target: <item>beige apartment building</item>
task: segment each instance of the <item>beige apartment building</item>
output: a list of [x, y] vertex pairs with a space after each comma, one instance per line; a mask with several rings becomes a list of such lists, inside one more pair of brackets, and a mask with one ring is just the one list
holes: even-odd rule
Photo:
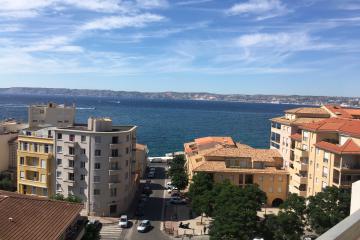
[[[305, 126], [315, 126], [324, 122], [341, 121], [345, 121], [350, 120], [356, 123], [360, 117], [360, 109], [354, 109], [331, 105], [328, 105], [317, 108], [298, 108], [285, 111], [285, 116], [271, 119], [272, 124], [271, 133], [270, 148], [274, 149], [278, 149], [284, 158], [284, 165], [290, 174], [290, 179], [289, 192], [296, 193], [304, 197], [313, 195], [322, 190], [324, 187], [332, 185], [345, 187], [343, 180], [343, 184], [333, 184], [333, 181], [329, 181], [333, 173], [336, 178], [340, 176], [338, 171], [333, 172], [333, 166], [327, 166], [326, 164], [331, 157], [336, 158], [331, 151], [325, 151], [324, 145], [328, 143], [320, 143], [322, 139], [331, 139], [331, 141], [340, 147], [346, 142], [340, 142], [338, 130], [334, 129], [328, 132], [324, 131], [318, 132], [303, 131]], [[347, 152], [338, 152], [337, 158], [342, 158], [341, 155]], [[356, 154], [351, 153], [351, 156], [355, 158]], [[313, 154], [316, 148], [316, 158]], [[325, 163], [318, 159], [323, 158]], [[321, 167], [323, 172], [319, 173]], [[309, 139], [314, 139], [310, 143]], [[348, 145], [344, 145], [347, 149]]]
[[148, 159], [148, 155], [149, 151], [147, 145], [139, 144], [137, 142], [136, 147], [136, 170], [140, 175], [140, 177], [143, 177], [146, 171], [147, 163]]
[[49, 104], [37, 105], [33, 105], [29, 106], [28, 113], [28, 117], [29, 127], [38, 127], [42, 126], [43, 127], [50, 126], [63, 127], [70, 126], [74, 125], [75, 121], [76, 107], [74, 106], [67, 106], [64, 104], [59, 105], [55, 103], [47, 103]]
[[140, 177], [136, 170], [136, 126], [113, 126], [111, 118], [88, 118], [88, 124], [75, 124], [74, 126], [59, 128], [55, 129], [55, 156], [56, 162], [54, 170], [56, 179], [54, 187], [57, 193], [62, 193], [65, 197], [71, 194], [78, 196], [83, 200], [85, 209], [89, 215], [108, 216], [117, 216], [127, 210], [134, 197]]
[[[301, 135], [293, 135], [295, 156], [294, 169], [295, 173], [292, 177], [299, 175], [301, 183], [300, 186], [300, 194], [304, 196], [312, 196], [321, 191], [328, 186], [334, 186], [342, 188], [350, 188], [352, 183], [360, 179], [360, 120], [341, 118], [329, 118], [316, 123], [304, 124], [300, 127], [302, 131]], [[297, 186], [290, 180], [290, 190]], [[302, 166], [301, 172], [297, 171], [300, 169], [296, 165]]]
[[17, 138], [20, 130], [27, 128], [27, 124], [20, 123], [12, 119], [6, 120], [0, 123], [0, 172], [11, 170], [15, 172], [17, 165], [16, 155], [17, 147]]
[[330, 113], [326, 110], [322, 108], [316, 108], [305, 107], [287, 110], [286, 110], [284, 116], [271, 119], [271, 126], [270, 149], [277, 149], [284, 158], [284, 167], [288, 168], [291, 158], [293, 161], [293, 153], [291, 150], [291, 136], [299, 131], [299, 127], [301, 124], [315, 122], [330, 117]]
[[184, 144], [186, 160], [186, 165], [190, 180], [196, 172], [205, 172], [211, 174], [215, 182], [220, 182], [227, 179], [232, 183], [241, 187], [250, 184], [257, 184], [261, 190], [265, 192], [267, 196], [267, 205], [277, 207], [287, 198], [288, 192], [288, 172], [282, 168], [283, 158], [277, 150], [265, 149], [255, 149], [244, 144], [236, 143], [229, 137], [207, 137], [197, 139], [193, 142]]

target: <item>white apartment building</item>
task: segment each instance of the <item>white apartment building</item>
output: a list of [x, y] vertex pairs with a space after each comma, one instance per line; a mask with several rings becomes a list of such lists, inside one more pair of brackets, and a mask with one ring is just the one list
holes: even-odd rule
[[16, 141], [19, 131], [26, 128], [27, 124], [20, 123], [12, 119], [8, 120], [6, 120], [2, 122], [0, 122], [0, 172], [6, 171], [10, 169], [16, 169], [17, 164], [16, 160], [16, 156], [17, 146]]
[[28, 120], [30, 129], [33, 127], [46, 126], [65, 127], [74, 125], [75, 119], [76, 110], [75, 106], [67, 106], [63, 104], [59, 105], [55, 103], [49, 103], [45, 105], [33, 105], [29, 106], [28, 113]]
[[65, 197], [71, 194], [81, 197], [87, 214], [101, 216], [117, 216], [128, 208], [134, 197], [136, 190], [139, 176], [136, 171], [136, 126], [113, 126], [110, 118], [89, 118], [87, 125], [76, 125], [68, 127], [58, 128], [55, 131], [55, 160], [56, 162], [54, 171], [56, 176], [55, 186], [56, 192], [64, 195]]

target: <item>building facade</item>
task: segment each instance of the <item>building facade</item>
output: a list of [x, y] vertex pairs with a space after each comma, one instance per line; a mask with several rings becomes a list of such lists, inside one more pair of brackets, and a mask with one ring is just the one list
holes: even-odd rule
[[26, 128], [27, 124], [20, 123], [14, 120], [6, 120], [0, 123], [0, 172], [6, 171], [10, 169], [11, 170], [15, 170], [17, 165], [16, 162], [16, 154], [17, 148], [16, 150], [17, 145], [16, 141], [19, 131]]
[[149, 149], [148, 151], [147, 145], [140, 144], [136, 144], [136, 169], [137, 173], [139, 173], [141, 177], [145, 175], [147, 165], [148, 157]]
[[299, 132], [299, 126], [304, 123], [309, 123], [319, 121], [326, 118], [330, 118], [330, 114], [327, 110], [320, 108], [311, 108], [308, 107], [304, 108], [298, 108], [294, 109], [286, 110], [284, 116], [271, 119], [271, 126], [270, 149], [277, 149], [284, 158], [284, 167], [288, 167], [293, 160], [294, 154], [291, 149], [291, 135]]
[[57, 193], [62, 193], [65, 197], [71, 194], [78, 196], [83, 200], [85, 209], [89, 215], [108, 216], [117, 216], [128, 208], [133, 198], [137, 188], [136, 184], [140, 176], [136, 172], [136, 126], [113, 126], [111, 119], [105, 118], [89, 118], [87, 125], [75, 125], [71, 127], [57, 128], [55, 131], [55, 156], [56, 162], [54, 169], [56, 179], [54, 187]]
[[54, 130], [53, 128], [37, 129], [26, 129], [21, 132], [18, 137], [17, 164], [17, 185], [18, 193], [35, 195], [49, 197], [55, 194], [53, 186], [54, 177], [54, 172], [52, 171], [54, 163], [54, 156], [53, 152], [54, 146], [54, 141], [53, 136]]
[[73, 106], [59, 105], [55, 103], [49, 103], [45, 105], [33, 105], [29, 106], [28, 113], [28, 120], [30, 128], [44, 126], [42, 127], [51, 126], [62, 127], [71, 126], [75, 123], [75, 119], [76, 109], [74, 105]]
[[288, 192], [288, 172], [282, 168], [283, 159], [277, 150], [265, 149], [255, 149], [246, 145], [238, 143], [234, 143], [232, 139], [228, 137], [209, 137], [197, 139], [193, 142], [185, 144], [186, 167], [190, 178], [198, 172], [205, 172], [210, 174], [213, 178], [215, 182], [221, 182], [225, 180], [229, 180], [233, 184], [241, 187], [252, 184], [257, 184], [261, 190], [265, 192], [267, 196], [267, 205], [277, 207], [287, 198]]

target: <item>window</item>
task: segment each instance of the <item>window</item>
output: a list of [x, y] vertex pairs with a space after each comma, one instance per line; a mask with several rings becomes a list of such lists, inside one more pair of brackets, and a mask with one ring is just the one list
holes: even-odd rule
[[46, 169], [46, 160], [41, 160], [41, 168]]
[[45, 153], [49, 153], [49, 146], [50, 145], [46, 144], [44, 146], [44, 151]]
[[316, 148], [316, 154], [320, 154], [320, 149], [318, 148]]
[[100, 176], [94, 176], [94, 182], [96, 183], [100, 182]]
[[112, 139], [112, 144], [118, 144], [119, 140], [118, 142], [118, 137], [117, 136], [113, 136]]
[[280, 185], [278, 188], [278, 193], [281, 193], [282, 191], [282, 187]]
[[95, 136], [95, 143], [101, 143], [101, 136]]
[[81, 187], [80, 188], [80, 193], [81, 195], [85, 195], [85, 188]]
[[322, 182], [322, 188], [323, 190], [328, 186], [326, 182]]
[[95, 156], [101, 156], [101, 150], [95, 150]]
[[73, 168], [74, 166], [74, 160], [68, 160], [68, 167]]
[[112, 197], [116, 197], [117, 193], [117, 188], [110, 188], [110, 196]]
[[56, 191], [62, 191], [61, 184], [56, 184]]
[[118, 157], [118, 149], [112, 149], [112, 151], [111, 156], [114, 157]]
[[100, 163], [95, 163], [95, 169], [100, 169], [101, 168]]
[[323, 167], [323, 169], [322, 176], [326, 178], [328, 177], [328, 174], [329, 172], [327, 167]]
[[303, 131], [303, 141], [308, 141], [310, 133], [307, 131]]
[[282, 176], [278, 176], [278, 181], [281, 182], [283, 181], [283, 177]]
[[328, 152], [324, 152], [324, 156], [323, 161], [324, 163], [328, 163], [328, 162], [330, 158], [330, 153]]
[[125, 174], [125, 179], [128, 179], [129, 175], [129, 173], [127, 171]]
[[83, 174], [80, 175], [80, 180], [83, 181], [85, 180], [85, 175]]
[[80, 163], [80, 168], [85, 168], [85, 163], [86, 162], [82, 161]]
[[82, 135], [81, 138], [81, 142], [86, 142], [86, 136]]
[[73, 181], [74, 181], [74, 173], [68, 173], [68, 180]]
[[61, 165], [62, 163], [62, 159], [57, 159], [57, 165]]
[[33, 146], [34, 148], [34, 152], [38, 152], [38, 144], [36, 143], [35, 142]]
[[319, 168], [319, 163], [317, 163], [316, 166], [316, 168]]
[[253, 184], [253, 175], [247, 175], [249, 174], [245, 175], [245, 184]]
[[75, 140], [75, 135], [71, 134], [69, 136], [69, 141], [74, 142]]
[[46, 182], [46, 175], [45, 174], [41, 174], [41, 182], [44, 183]]
[[61, 171], [57, 171], [56, 173], [56, 177], [59, 178], [61, 178], [62, 174], [62, 172]]
[[57, 146], [57, 153], [62, 153], [63, 149], [62, 150], [62, 146]]
[[62, 140], [62, 134], [60, 133], [57, 134], [57, 139], [60, 140]]
[[25, 178], [25, 174], [24, 171], [20, 171], [20, 178], [23, 179]]
[[129, 154], [129, 148], [127, 146], [126, 150], [126, 154]]
[[126, 166], [128, 166], [129, 160], [126, 160]]
[[81, 153], [82, 155], [86, 155], [86, 149], [81, 148]]
[[70, 147], [68, 148], [69, 152], [69, 155], [75, 155], [75, 151], [74, 147]]
[[94, 195], [100, 195], [100, 189], [94, 189]]
[[32, 190], [32, 194], [36, 194], [37, 192], [37, 188], [33, 186], [31, 189], [32, 189], [31, 192]]
[[111, 170], [118, 170], [119, 169], [118, 166], [118, 162], [111, 162], [110, 167]]
[[20, 165], [24, 165], [25, 161], [24, 157], [20, 157]]
[[68, 186], [68, 194], [72, 195], [73, 193], [73, 187], [72, 186]]
[[308, 145], [304, 144], [303, 143], [302, 150], [307, 151], [308, 149]]
[[126, 141], [129, 142], [130, 138], [130, 135], [127, 135], [126, 137]]

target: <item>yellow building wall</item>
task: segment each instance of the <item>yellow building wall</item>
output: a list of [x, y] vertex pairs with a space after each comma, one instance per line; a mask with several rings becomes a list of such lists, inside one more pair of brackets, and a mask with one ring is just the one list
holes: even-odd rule
[[[288, 194], [288, 181], [289, 183], [288, 175], [284, 174], [275, 174], [277, 173], [269, 174], [261, 174], [257, 173], [255, 174], [250, 172], [248, 173], [214, 173], [214, 182], [221, 182], [227, 179], [233, 184], [240, 186], [240, 176], [249, 175], [253, 175], [253, 183], [258, 185], [260, 189], [266, 193], [267, 197], [267, 205], [272, 206], [273, 201], [276, 199], [280, 199], [284, 202], [287, 198]], [[243, 183], [245, 183], [244, 180], [243, 178]]]
[[[46, 153], [42, 152], [45, 144], [53, 147], [53, 143], [52, 139], [45, 139], [33, 137], [23, 136], [18, 138], [19, 144], [19, 148], [17, 152], [17, 175], [18, 183], [17, 181], [18, 192], [24, 194], [31, 194], [31, 190], [34, 186], [36, 191], [32, 194], [43, 196], [43, 190], [41, 189], [47, 188], [47, 196], [50, 196], [54, 194], [53, 184], [54, 172], [53, 174], [52, 169], [54, 162], [53, 152]], [[21, 142], [25, 142], [29, 143], [28, 150], [26, 151], [21, 150]], [[37, 163], [36, 166], [30, 166], [28, 163], [31, 157], [37, 159]], [[38, 176], [38, 180], [25, 179], [33, 174], [32, 173], [36, 172]], [[45, 160], [46, 164], [46, 168], [41, 168], [41, 160]], [[35, 152], [33, 145], [34, 143], [38, 144], [38, 152]], [[24, 157], [24, 165], [20, 164], [20, 159]], [[43, 183], [40, 175], [45, 175], [45, 180]], [[24, 171], [24, 178], [21, 178], [20, 171]], [[23, 187], [26, 185], [27, 190]]]

